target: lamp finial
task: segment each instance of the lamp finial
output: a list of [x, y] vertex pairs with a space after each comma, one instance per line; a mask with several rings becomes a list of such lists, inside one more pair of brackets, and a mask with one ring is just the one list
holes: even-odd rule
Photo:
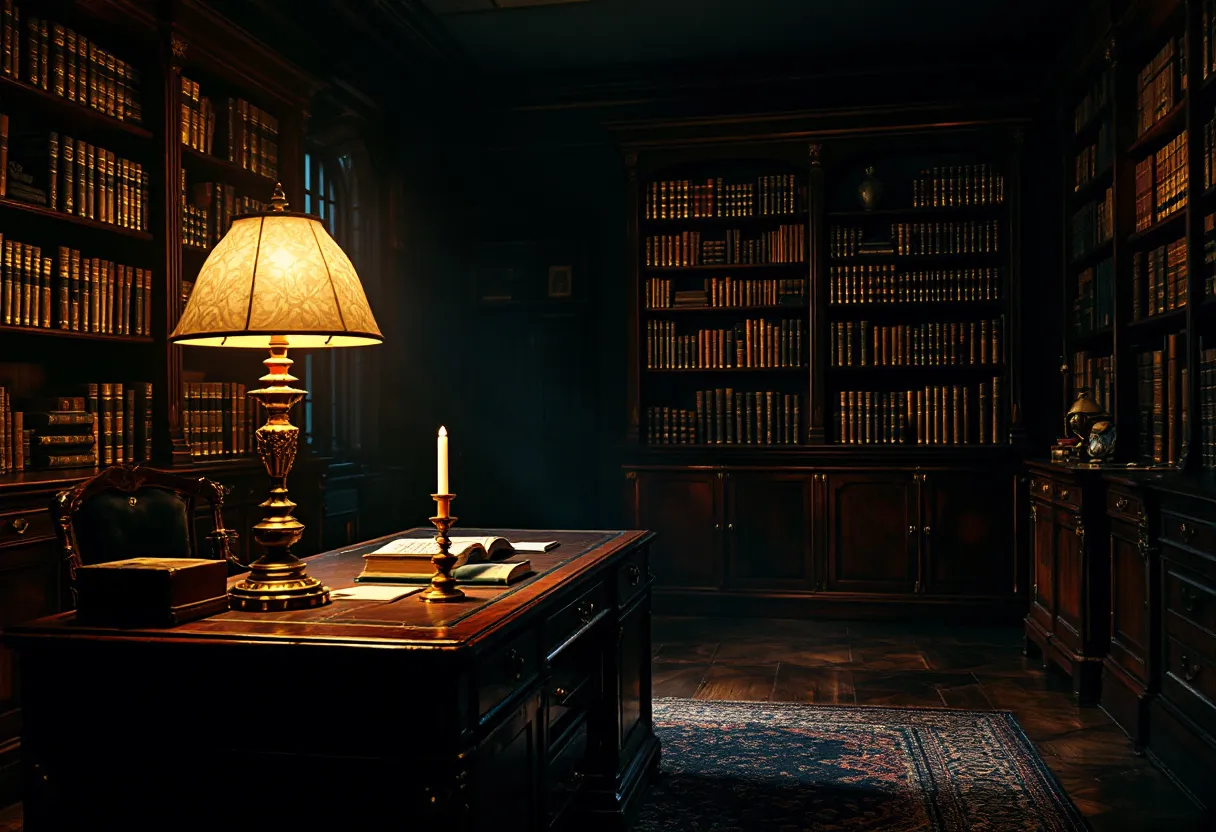
[[281, 183], [276, 182], [270, 204], [270, 210], [273, 212], [282, 212], [287, 210], [288, 204], [285, 193], [282, 187]]

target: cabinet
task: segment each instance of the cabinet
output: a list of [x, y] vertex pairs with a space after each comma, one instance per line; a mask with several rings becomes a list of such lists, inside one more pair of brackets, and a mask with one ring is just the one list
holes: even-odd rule
[[1105, 490], [1101, 476], [1096, 472], [1076, 471], [1047, 463], [1033, 463], [1029, 466], [1028, 485], [1031, 508], [1032, 601], [1024, 622], [1027, 646], [1037, 648], [1046, 662], [1053, 662], [1072, 677], [1074, 695], [1085, 704], [1097, 703], [1102, 665], [1110, 638], [1109, 597], [1110, 562], [1106, 552]]
[[1151, 544], [1148, 508], [1145, 497], [1132, 484], [1112, 482], [1107, 491], [1105, 508], [1109, 526], [1108, 551], [1110, 574], [1110, 611], [1109, 652], [1104, 662], [1102, 676], [1101, 705], [1128, 734], [1138, 749], [1147, 742], [1147, 705], [1154, 678], [1154, 619], [1151, 601], [1157, 590], [1158, 572], [1155, 549]]
[[810, 465], [804, 468], [725, 467], [721, 469], [652, 468], [626, 469], [627, 524], [657, 531], [653, 549], [656, 595], [666, 612], [753, 612], [766, 615], [869, 614], [906, 607], [970, 608], [991, 618], [1012, 612], [1018, 599], [1018, 560], [1012, 532], [1013, 469], [1009, 467], [940, 469], [820, 468]]

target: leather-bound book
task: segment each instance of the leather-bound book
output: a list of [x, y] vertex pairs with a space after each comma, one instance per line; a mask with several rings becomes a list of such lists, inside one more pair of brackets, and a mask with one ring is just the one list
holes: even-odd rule
[[88, 626], [169, 627], [217, 614], [227, 609], [226, 583], [228, 568], [225, 560], [139, 557], [102, 564], [79, 567], [77, 571], [77, 621]]

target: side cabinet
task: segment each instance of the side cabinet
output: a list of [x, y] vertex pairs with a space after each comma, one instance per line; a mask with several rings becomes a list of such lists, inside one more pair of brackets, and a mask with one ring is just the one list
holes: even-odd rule
[[1105, 509], [1109, 525], [1108, 552], [1110, 575], [1110, 613], [1109, 652], [1103, 663], [1101, 705], [1128, 734], [1137, 748], [1142, 748], [1147, 741], [1147, 699], [1153, 691], [1155, 671], [1154, 626], [1151, 599], [1157, 594], [1158, 570], [1156, 551], [1152, 545], [1146, 498], [1131, 484], [1114, 482], [1108, 486]]
[[813, 590], [815, 578], [812, 556], [812, 478], [805, 474], [728, 472], [724, 476], [726, 511], [726, 548], [727, 582], [729, 586], [746, 589]]
[[1015, 501], [1015, 480], [1012, 475], [996, 476], [973, 472], [934, 472], [918, 475], [922, 501], [921, 516], [923, 591], [930, 594], [982, 597], [997, 597], [1015, 594], [1017, 567], [1012, 510], [994, 510], [994, 507], [1011, 507]]
[[826, 590], [839, 592], [909, 594], [919, 591], [917, 544], [920, 532], [915, 482], [911, 473], [849, 473], [828, 475], [827, 510], [828, 538], [824, 581]]
[[1101, 477], [1092, 472], [1082, 472], [1044, 463], [1031, 464], [1028, 478], [1033, 530], [1031, 605], [1024, 622], [1027, 647], [1036, 647], [1046, 662], [1053, 662], [1072, 677], [1074, 696], [1084, 704], [1097, 703], [1101, 672], [1109, 641], [1109, 560], [1106, 551], [1105, 491]]
[[651, 568], [658, 588], [709, 589], [721, 587], [723, 582], [722, 537], [722, 473], [696, 471], [631, 471], [627, 479], [630, 507], [629, 526], [656, 532], [657, 536], [651, 547]]

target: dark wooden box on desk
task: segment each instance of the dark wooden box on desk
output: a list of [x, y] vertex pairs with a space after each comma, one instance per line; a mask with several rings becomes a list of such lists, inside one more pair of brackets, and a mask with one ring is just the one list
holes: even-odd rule
[[[81, 626], [70, 612], [8, 629], [4, 639], [19, 652], [23, 670], [26, 830], [87, 830], [109, 821], [129, 830], [217, 828], [527, 830], [561, 827], [625, 829], [657, 767], [660, 747], [653, 731], [650, 697], [650, 532], [529, 532], [526, 537], [561, 541], [559, 549], [530, 556], [538, 575], [511, 587], [468, 587], [468, 602], [429, 606], [413, 595], [392, 603], [340, 600], [322, 609], [268, 614], [229, 612], [171, 629], [116, 630]], [[384, 539], [310, 558], [310, 572], [335, 588], [353, 585], [362, 557]], [[465, 530], [470, 534], [520, 535], [513, 531]], [[404, 534], [430, 537], [434, 531], [416, 529]]]

